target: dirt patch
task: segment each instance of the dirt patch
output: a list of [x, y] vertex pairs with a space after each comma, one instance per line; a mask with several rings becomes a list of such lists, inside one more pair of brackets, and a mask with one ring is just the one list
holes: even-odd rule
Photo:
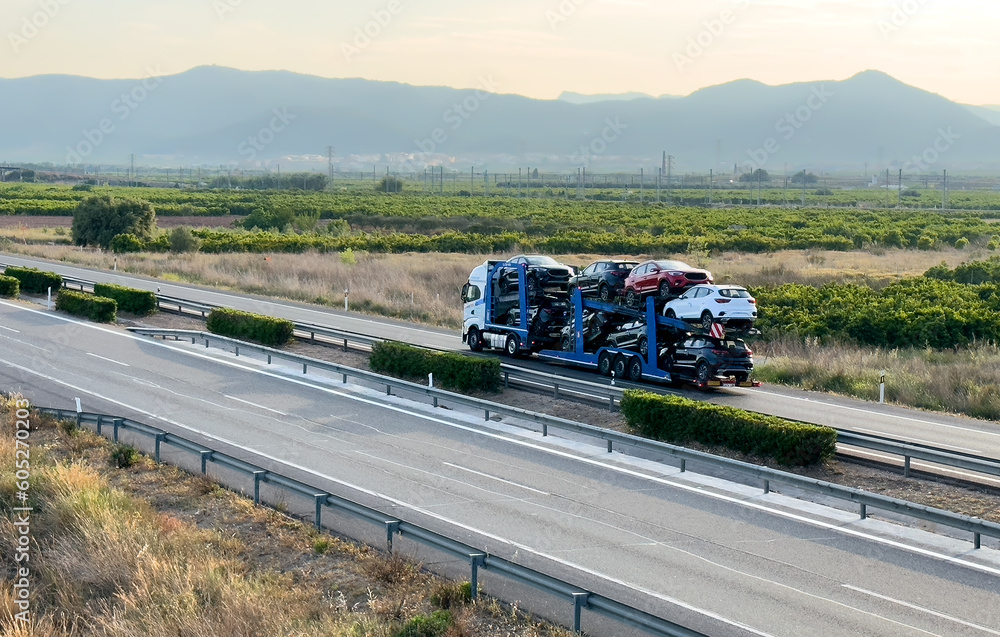
[[[903, 478], [900, 470], [892, 471], [844, 460], [833, 460], [821, 466], [802, 469], [792, 469], [722, 449], [689, 445], [694, 449], [795, 473], [809, 477], [984, 519], [1000, 523], [1000, 490], [991, 488], [949, 483], [921, 477]], [[585, 405], [547, 395], [515, 389], [508, 389], [498, 394], [484, 394], [479, 397], [496, 402], [621, 432], [627, 432], [627, 427], [620, 413], [596, 406]], [[351, 349], [346, 352], [339, 348], [297, 341], [285, 349], [297, 354], [369, 371], [367, 352]], [[142, 321], [150, 325], [168, 329], [204, 329], [204, 323], [196, 319], [168, 314], [159, 314]]]

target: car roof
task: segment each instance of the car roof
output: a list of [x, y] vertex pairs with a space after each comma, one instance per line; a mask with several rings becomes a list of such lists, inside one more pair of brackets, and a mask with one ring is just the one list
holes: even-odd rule
[[692, 286], [691, 290], [692, 289], [701, 288], [706, 288], [714, 290], [746, 290], [746, 288], [742, 286], [735, 285], [731, 285], [701, 284]]

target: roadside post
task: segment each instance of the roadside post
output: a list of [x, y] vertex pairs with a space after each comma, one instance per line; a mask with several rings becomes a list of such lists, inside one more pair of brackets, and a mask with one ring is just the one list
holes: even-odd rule
[[885, 401], [885, 382], [887, 370], [882, 370], [880, 374], [880, 392], [879, 403], [884, 405]]

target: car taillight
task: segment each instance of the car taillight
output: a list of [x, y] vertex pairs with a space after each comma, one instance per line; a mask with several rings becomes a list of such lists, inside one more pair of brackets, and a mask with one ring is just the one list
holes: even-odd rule
[[717, 298], [716, 297], [715, 302], [721, 304], [726, 304], [730, 302], [731, 300], [729, 299]]
[[748, 348], [747, 346], [746, 351], [747, 356], [751, 356], [753, 355], [753, 351], [749, 346]]
[[626, 277], [629, 275], [625, 272], [612, 272], [613, 277], [614, 276], [621, 277]]
[[713, 349], [711, 352], [717, 356], [724, 356], [728, 355], [729, 352], [726, 350], [721, 350]]
[[748, 299], [748, 303], [756, 305], [756, 300], [752, 298], [750, 299]]

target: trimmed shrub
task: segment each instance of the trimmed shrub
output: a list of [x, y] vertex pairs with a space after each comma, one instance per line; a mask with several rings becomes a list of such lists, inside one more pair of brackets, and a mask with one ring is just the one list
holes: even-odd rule
[[111, 465], [119, 469], [125, 469], [131, 467], [140, 461], [141, 455], [137, 449], [131, 445], [120, 443], [115, 443], [111, 451], [109, 460]]
[[109, 247], [115, 254], [132, 253], [136, 253], [141, 252], [146, 249], [146, 243], [133, 234], [127, 233], [123, 233], [115, 236], [110, 242]]
[[374, 371], [402, 378], [417, 379], [426, 379], [429, 373], [433, 373], [436, 385], [452, 390], [464, 392], [473, 391], [499, 391], [501, 379], [501, 368], [499, 360], [492, 358], [479, 358], [454, 353], [436, 352], [415, 347], [401, 343], [388, 341], [377, 343], [373, 346], [370, 361], [370, 368]]
[[157, 297], [153, 292], [109, 284], [97, 283], [94, 287], [94, 295], [114, 299], [120, 311], [143, 316], [151, 314], [157, 311]]
[[41, 271], [35, 268], [13, 267], [7, 267], [4, 273], [5, 276], [12, 277], [19, 280], [21, 291], [28, 293], [46, 293], [50, 287], [54, 290], [59, 290], [62, 286], [62, 277], [54, 272]]
[[20, 292], [20, 281], [16, 278], [9, 276], [0, 275], [0, 297], [13, 298], [19, 297]]
[[805, 424], [725, 406], [699, 402], [679, 396], [665, 396], [642, 391], [626, 390], [621, 407], [629, 426], [643, 436], [675, 444], [695, 442], [712, 446], [720, 446], [739, 452], [769, 458], [786, 466], [806, 466], [816, 464], [834, 456], [837, 432], [829, 428]]
[[267, 346], [281, 346], [287, 344], [292, 336], [294, 325], [291, 321], [225, 308], [220, 308], [212, 311], [209, 315], [207, 321], [207, 326], [210, 332], [237, 339], [255, 342]]
[[108, 323], [116, 321], [117, 316], [117, 303], [112, 299], [69, 290], [60, 290], [56, 300], [56, 309], [74, 315], [84, 317], [96, 322]]

